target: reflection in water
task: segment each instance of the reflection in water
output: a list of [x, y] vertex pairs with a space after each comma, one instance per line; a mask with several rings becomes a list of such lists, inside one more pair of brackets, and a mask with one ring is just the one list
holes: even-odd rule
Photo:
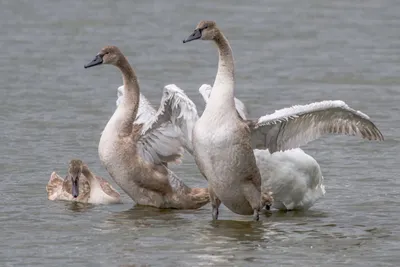
[[135, 205], [131, 209], [119, 212], [113, 212], [111, 216], [106, 219], [105, 223], [112, 225], [120, 225], [118, 226], [127, 225], [132, 226], [132, 225], [144, 227], [148, 227], [154, 224], [161, 225], [168, 224], [169, 226], [173, 226], [190, 223], [190, 220], [184, 218], [179, 215], [181, 211], [177, 210], [163, 209], [159, 209], [145, 206]]
[[307, 220], [311, 218], [324, 218], [329, 217], [329, 213], [321, 210], [317, 210], [309, 209], [311, 210], [304, 211], [298, 210], [300, 211], [281, 211], [277, 210], [271, 211], [267, 211], [263, 214], [269, 219], [273, 219], [275, 221], [281, 219], [287, 220], [288, 218], [292, 218], [300, 222], [302, 218]]
[[262, 241], [266, 225], [260, 221], [259, 222], [251, 221], [218, 220], [216, 221], [212, 221], [207, 225], [211, 226], [205, 229], [204, 233], [208, 238], [212, 239], [221, 238], [219, 237], [227, 238], [239, 241]]
[[68, 210], [75, 212], [84, 212], [92, 209], [96, 206], [95, 205], [87, 203], [75, 202], [66, 202], [65, 207]]
[[256, 241], [257, 242], [261, 242], [262, 246], [267, 242], [276, 242], [277, 240], [281, 241], [289, 238], [290, 233], [295, 231], [314, 232], [313, 226], [319, 225], [324, 223], [324, 219], [328, 217], [328, 212], [311, 210], [307, 211], [273, 211], [265, 211], [264, 215], [258, 223], [250, 219], [241, 221], [235, 220], [226, 220], [210, 221], [206, 227], [202, 227], [202, 228], [200, 237], [208, 242], [226, 242], [228, 243], [232, 241], [240, 242], [242, 244]]

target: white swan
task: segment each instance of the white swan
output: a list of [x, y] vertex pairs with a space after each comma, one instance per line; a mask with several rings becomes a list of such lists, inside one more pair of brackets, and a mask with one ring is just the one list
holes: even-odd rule
[[[260, 170], [263, 188], [271, 190], [274, 194], [274, 201], [272, 204], [272, 208], [283, 210], [305, 210], [309, 208], [321, 197], [325, 194], [323, 182], [323, 177], [319, 166], [316, 160], [304, 152], [299, 148], [286, 151], [270, 154], [268, 150], [254, 150], [256, 159], [257, 165]], [[195, 105], [182, 89], [173, 84], [164, 87], [164, 91], [161, 103], [169, 102], [161, 106], [168, 106], [167, 110], [171, 110], [176, 107], [168, 103], [179, 103], [180, 107], [188, 106], [188, 108], [182, 110], [181, 121], [174, 120], [174, 125], [183, 130], [181, 137], [183, 140], [188, 152], [193, 155], [190, 143], [192, 130], [194, 125], [198, 118], [198, 114]], [[138, 117], [147, 120], [156, 112], [147, 99], [141, 93]], [[245, 106], [239, 99], [235, 98], [235, 105], [238, 113], [243, 119], [247, 119], [247, 110]], [[211, 85], [204, 84], [198, 89], [206, 104], [212, 89]], [[124, 87], [120, 86], [117, 90], [117, 106], [123, 101]], [[172, 102], [165, 101], [172, 96], [175, 100]]]
[[[308, 210], [317, 200], [325, 195], [325, 187], [323, 184], [324, 179], [319, 165], [315, 159], [299, 148], [272, 153], [267, 150], [262, 150], [254, 149], [255, 158], [261, 175], [262, 187], [265, 191], [269, 190], [273, 192], [274, 200], [271, 207], [280, 210]], [[247, 120], [248, 115], [247, 108], [239, 99], [235, 98], [235, 105], [238, 113], [243, 120]], [[207, 104], [213, 87], [207, 84], [203, 84], [198, 90]]]
[[[111, 64], [119, 68], [122, 73], [125, 92], [124, 98], [103, 130], [99, 144], [99, 158], [111, 176], [116, 182], [137, 204], [153, 206], [159, 208], [193, 209], [201, 207], [209, 202], [209, 196], [207, 188], [188, 188], [172, 171], [167, 168], [167, 163], [179, 160], [182, 154], [183, 150], [179, 139], [180, 135], [169, 122], [173, 114], [165, 106], [161, 105], [157, 113], [150, 117], [142, 118], [148, 114], [137, 117], [140, 100], [140, 91], [138, 81], [135, 73], [125, 57], [116, 46], [105, 46], [91, 62], [84, 66], [87, 68], [102, 64]], [[171, 97], [165, 101], [174, 101]]]
[[234, 62], [231, 48], [228, 41], [213, 21], [201, 21], [191, 35], [183, 43], [199, 39], [206, 40], [211, 40], [217, 45], [219, 52], [219, 59], [218, 70], [210, 97], [206, 107], [202, 115], [196, 123], [193, 132], [193, 144], [195, 159], [200, 170], [209, 183], [209, 190], [211, 201], [213, 218], [218, 219], [218, 208], [222, 201], [232, 212], [245, 215], [253, 213], [254, 219], [258, 221], [260, 208], [264, 206], [269, 197], [261, 188], [260, 172], [257, 166], [253, 149], [257, 148], [268, 149], [271, 153], [298, 147], [327, 133], [339, 133], [359, 136], [372, 140], [383, 140], [383, 136], [367, 115], [349, 108], [343, 101], [325, 101], [302, 106], [295, 106], [287, 109], [279, 110], [272, 114], [261, 117], [257, 122], [245, 121], [238, 116], [234, 102]]
[[49, 181], [46, 187], [48, 194], [48, 200], [61, 200], [95, 204], [112, 204], [121, 203], [120, 195], [107, 181], [100, 177], [93, 174], [89, 169], [80, 159], [70, 160], [67, 178], [63, 179], [55, 172], [52, 173]]

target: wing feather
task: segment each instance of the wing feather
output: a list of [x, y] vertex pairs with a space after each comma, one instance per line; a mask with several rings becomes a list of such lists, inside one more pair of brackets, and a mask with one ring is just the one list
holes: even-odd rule
[[[179, 160], [183, 153], [183, 147], [192, 154], [192, 131], [194, 124], [198, 118], [196, 107], [194, 103], [189, 99], [183, 91], [174, 84], [171, 84], [164, 87], [161, 102], [157, 112], [151, 107], [149, 102], [141, 94], [138, 114], [134, 124], [142, 124], [140, 135], [142, 136], [138, 139], [137, 146], [137, 150], [143, 159], [157, 164]], [[123, 99], [124, 88], [122, 86], [118, 88], [118, 94], [117, 105], [119, 105]]]
[[337, 100], [335, 101], [323, 101], [305, 105], [298, 105], [278, 110], [271, 114], [260, 117], [257, 122], [248, 122], [252, 129], [252, 144], [254, 149], [268, 149], [272, 152], [296, 148], [320, 137], [326, 134], [342, 134], [356, 136], [370, 140], [384, 140], [383, 135], [366, 114], [351, 108], [342, 101]]

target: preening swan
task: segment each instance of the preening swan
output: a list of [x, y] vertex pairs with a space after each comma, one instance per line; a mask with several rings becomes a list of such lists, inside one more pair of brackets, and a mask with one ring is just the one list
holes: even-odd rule
[[[260, 169], [262, 183], [262, 187], [266, 190], [269, 188], [274, 194], [274, 201], [272, 204], [272, 208], [284, 210], [304, 210], [310, 208], [325, 192], [323, 182], [323, 177], [319, 166], [316, 160], [302, 151], [300, 148], [270, 154], [268, 150], [254, 150], [258, 168]], [[180, 103], [173, 105], [167, 104], [170, 112], [178, 114], [175, 109], [179, 108], [181, 114], [178, 119], [173, 117], [173, 124], [183, 132], [181, 137], [188, 148], [187, 151], [193, 155], [190, 143], [192, 130], [194, 125], [198, 118], [198, 114], [195, 105], [182, 89], [173, 84], [164, 87], [163, 94], [162, 103], [171, 98], [176, 99], [173, 101], [168, 101], [168, 103]], [[156, 111], [150, 104], [148, 100], [141, 93], [140, 100], [140, 104], [137, 117], [146, 120], [150, 119]], [[235, 98], [235, 105], [238, 113], [243, 119], [247, 119], [247, 110], [245, 106], [239, 99]], [[206, 104], [212, 89], [211, 85], [204, 84], [198, 89], [203, 98]], [[118, 89], [116, 105], [118, 106], [122, 101], [124, 93], [124, 87], [120, 86]]]
[[116, 182], [137, 204], [160, 208], [195, 209], [209, 203], [209, 196], [207, 188], [188, 188], [172, 171], [167, 168], [167, 163], [179, 161], [183, 151], [180, 139], [180, 134], [170, 123], [172, 113], [165, 110], [166, 106], [161, 106], [156, 114], [149, 119], [144, 119], [137, 117], [140, 100], [140, 91], [138, 81], [135, 73], [125, 57], [116, 46], [105, 46], [92, 61], [84, 66], [87, 68], [102, 64], [110, 64], [119, 68], [122, 73], [125, 92], [124, 98], [115, 111], [102, 133], [99, 144], [99, 158], [111, 176]]
[[238, 116], [234, 102], [234, 62], [231, 48], [228, 41], [213, 21], [201, 21], [191, 35], [183, 43], [195, 40], [211, 40], [217, 45], [219, 52], [218, 70], [210, 97], [206, 107], [202, 115], [196, 123], [193, 132], [193, 147], [196, 162], [200, 170], [209, 183], [209, 189], [214, 219], [218, 218], [218, 208], [221, 202], [232, 211], [239, 214], [254, 214], [254, 219], [258, 220], [260, 208], [264, 206], [269, 199], [267, 192], [261, 191], [260, 172], [256, 164], [253, 149], [258, 148], [268, 149], [272, 153], [277, 151], [295, 148], [328, 133], [337, 133], [355, 135], [372, 140], [383, 140], [382, 134], [366, 115], [349, 108], [343, 101], [326, 101], [303, 106], [296, 106], [278, 111], [270, 115], [262, 117], [257, 121], [245, 121]]
[[100, 177], [93, 174], [86, 165], [80, 159], [70, 160], [68, 174], [64, 180], [55, 172], [52, 173], [49, 181], [46, 187], [48, 194], [48, 200], [62, 200], [96, 204], [106, 204], [121, 203], [120, 195], [107, 181]]

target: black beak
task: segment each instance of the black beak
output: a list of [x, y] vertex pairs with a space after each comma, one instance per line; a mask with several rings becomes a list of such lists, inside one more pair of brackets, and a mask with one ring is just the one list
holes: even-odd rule
[[78, 179], [72, 179], [72, 194], [74, 198], [77, 198], [79, 194], [79, 186]]
[[96, 55], [96, 57], [89, 63], [85, 65], [84, 64], [84, 68], [87, 68], [102, 64], [103, 63], [103, 59], [101, 55]]
[[195, 40], [200, 39], [202, 37], [202, 33], [201, 29], [195, 29], [193, 33], [188, 37], [184, 40], [183, 39], [183, 43], [185, 43]]

